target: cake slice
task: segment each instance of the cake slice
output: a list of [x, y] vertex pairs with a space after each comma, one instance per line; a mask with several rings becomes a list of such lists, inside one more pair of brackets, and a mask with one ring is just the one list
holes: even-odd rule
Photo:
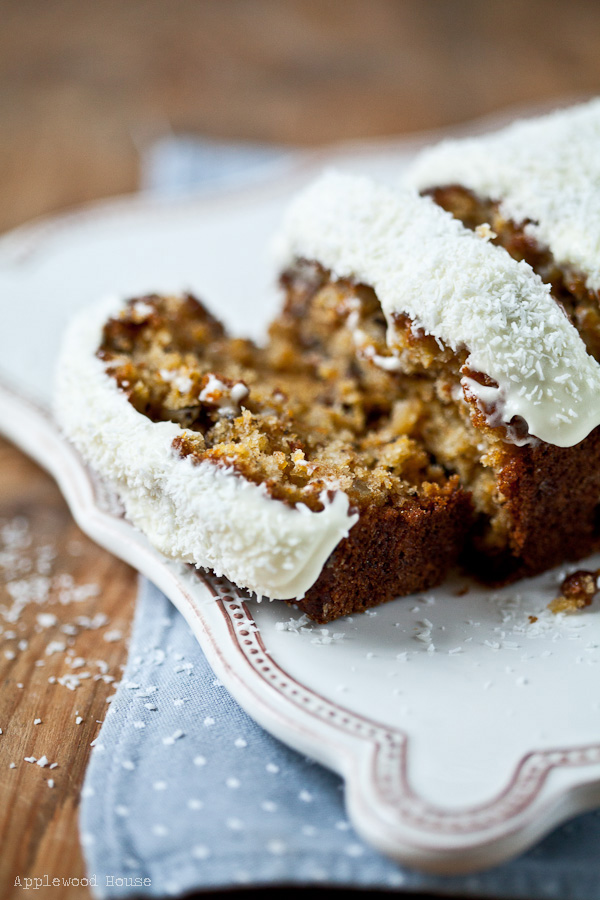
[[85, 312], [71, 324], [59, 361], [55, 407], [59, 423], [92, 467], [116, 486], [131, 521], [166, 555], [224, 575], [241, 587], [272, 599], [294, 600], [312, 619], [323, 623], [411, 592], [427, 589], [442, 580], [459, 554], [472, 515], [469, 495], [407, 434], [406, 417], [395, 393], [381, 399], [370, 395], [359, 374], [348, 371], [340, 379], [293, 353], [273, 368], [274, 348], [260, 349], [248, 341], [227, 336], [221, 324], [194, 298], [149, 296], [122, 303], [111, 302]]
[[468, 565], [488, 580], [499, 582], [542, 571], [566, 559], [577, 559], [600, 547], [600, 369], [576, 328], [539, 275], [524, 261], [515, 261], [503, 247], [494, 246], [489, 224], [470, 230], [427, 197], [375, 184], [368, 179], [331, 174], [305, 192], [291, 208], [279, 245], [288, 303], [272, 331], [283, 345], [319, 360], [321, 366], [338, 365], [341, 354], [378, 393], [395, 393], [404, 403], [407, 433], [449, 474], [458, 474], [463, 488], [470, 493], [477, 516], [463, 553]]

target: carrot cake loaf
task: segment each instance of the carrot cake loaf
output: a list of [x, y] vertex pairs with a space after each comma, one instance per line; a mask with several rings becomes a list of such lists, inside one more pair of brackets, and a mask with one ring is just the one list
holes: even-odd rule
[[299, 196], [288, 213], [278, 242], [287, 302], [262, 347], [226, 334], [221, 324], [193, 297], [148, 296], [124, 302], [110, 301], [79, 315], [67, 332], [59, 362], [55, 408], [59, 423], [92, 467], [116, 486], [131, 521], [166, 555], [225, 576], [242, 588], [273, 599], [291, 600], [321, 623], [439, 583], [461, 553], [475, 569], [498, 581], [531, 573], [599, 547], [600, 457], [600, 368], [538, 274], [492, 243], [489, 225], [472, 230], [414, 189], [391, 189], [366, 179], [329, 173]]
[[294, 349], [336, 359], [342, 344], [367, 379], [378, 369], [378, 388], [404, 398], [406, 432], [449, 474], [458, 474], [474, 505], [475, 521], [465, 545], [465, 562], [488, 580], [498, 582], [536, 573], [567, 559], [579, 558], [600, 546], [600, 368], [577, 331], [578, 319], [570, 320], [541, 278], [526, 261], [513, 259], [503, 247], [494, 246], [488, 223], [470, 230], [427, 197], [375, 184], [369, 180], [331, 173], [304, 193], [290, 209], [280, 244], [288, 300], [276, 328]]

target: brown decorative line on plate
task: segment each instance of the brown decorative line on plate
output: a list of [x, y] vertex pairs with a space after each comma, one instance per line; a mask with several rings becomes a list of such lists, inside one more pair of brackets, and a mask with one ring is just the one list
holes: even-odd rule
[[576, 767], [600, 763], [600, 745], [530, 752], [519, 761], [508, 784], [498, 795], [488, 802], [456, 811], [434, 806], [418, 796], [410, 786], [407, 774], [408, 735], [399, 730], [386, 727], [362, 717], [328, 700], [299, 683], [270, 658], [259, 630], [245, 602], [247, 597], [226, 579], [203, 573], [203, 578], [214, 594], [238, 649], [255, 673], [297, 707], [331, 727], [365, 741], [373, 747], [372, 772], [373, 788], [384, 815], [418, 830], [439, 834], [467, 835], [497, 827], [517, 816], [535, 801], [552, 769], [559, 767]]

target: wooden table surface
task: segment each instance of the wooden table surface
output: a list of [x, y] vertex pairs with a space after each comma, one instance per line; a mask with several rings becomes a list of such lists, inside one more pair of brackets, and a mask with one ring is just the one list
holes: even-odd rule
[[[38, 215], [96, 198], [137, 189], [140, 148], [169, 131], [310, 145], [348, 138], [398, 134], [460, 122], [513, 105], [600, 93], [600, 4], [594, 2], [439, 0], [201, 0], [0, 0], [0, 230], [6, 230]], [[27, 877], [78, 878], [85, 874], [76, 832], [78, 799], [89, 751], [126, 658], [136, 581], [135, 574], [80, 534], [52, 480], [8, 443], [0, 440], [0, 895], [19, 896]], [[40, 896], [76, 900], [90, 896], [86, 887], [47, 887]], [[54, 768], [24, 761], [45, 756]]]

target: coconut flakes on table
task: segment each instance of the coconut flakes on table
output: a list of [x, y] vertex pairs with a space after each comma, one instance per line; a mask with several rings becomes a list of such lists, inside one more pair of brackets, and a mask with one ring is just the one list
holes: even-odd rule
[[85, 615], [76, 617], [75, 621], [78, 626], [90, 630], [95, 630], [108, 624], [109, 620], [108, 616], [103, 612], [97, 612], [91, 617]]
[[56, 681], [61, 685], [73, 691], [77, 689], [81, 683], [81, 679], [85, 673], [81, 673], [81, 675], [77, 675], [70, 673], [57, 677]]
[[5, 582], [6, 591], [12, 599], [12, 605], [8, 607], [0, 607], [0, 612], [6, 621], [14, 624], [19, 620], [24, 609], [33, 603], [42, 605], [48, 601], [51, 589], [51, 582], [47, 577], [36, 575], [18, 580]]
[[32, 560], [27, 554], [32, 542], [28, 520], [23, 517], [17, 517], [0, 525], [0, 568], [3, 572], [4, 580], [8, 582], [31, 571], [32, 567]]
[[103, 638], [105, 641], [110, 643], [119, 641], [123, 638], [123, 634], [121, 630], [117, 629], [113, 629], [104, 633]]
[[84, 667], [86, 664], [86, 660], [81, 657], [77, 657], [66, 660], [72, 669], [76, 669]]
[[77, 585], [73, 577], [69, 574], [58, 575], [56, 580], [58, 589], [58, 600], [62, 605], [83, 602], [98, 596], [100, 592], [100, 588], [98, 584], [92, 583]]

